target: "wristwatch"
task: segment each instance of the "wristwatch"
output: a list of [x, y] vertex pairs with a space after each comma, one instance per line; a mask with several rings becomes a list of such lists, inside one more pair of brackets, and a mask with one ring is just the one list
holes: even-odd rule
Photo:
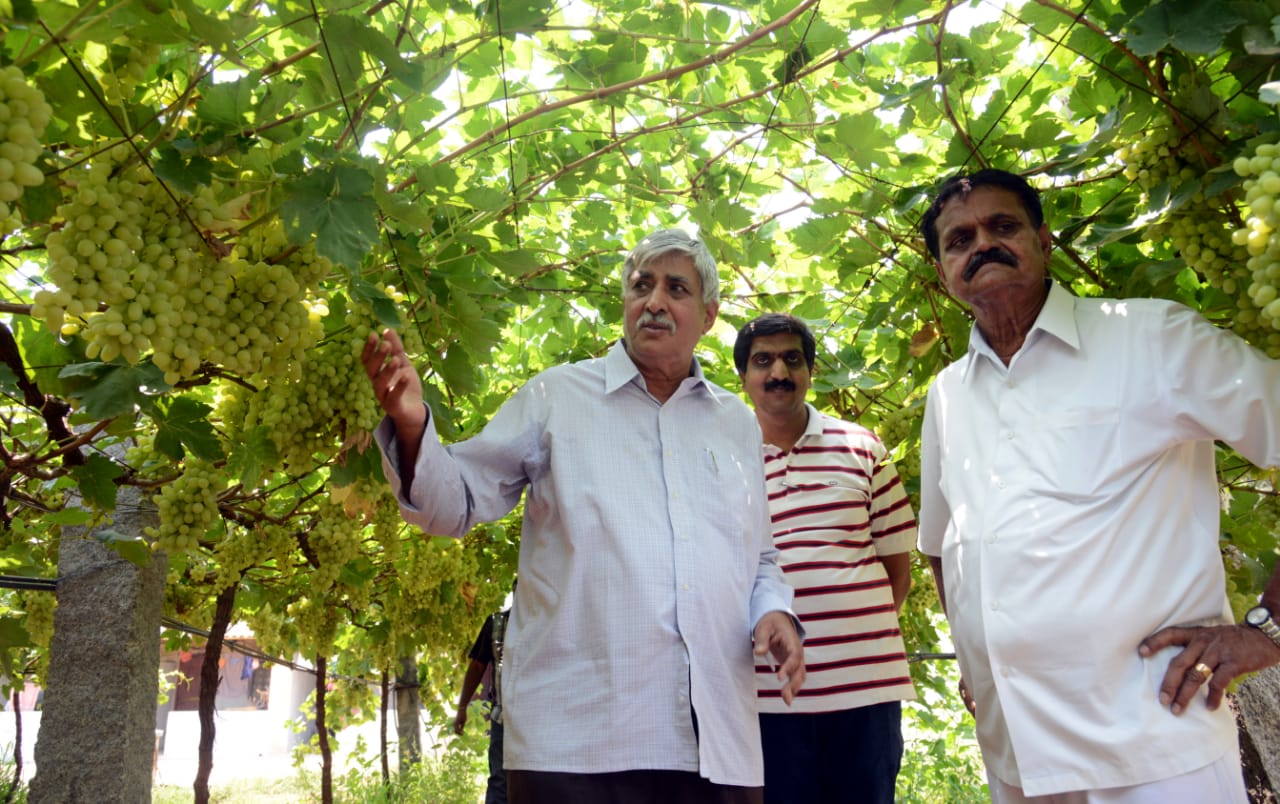
[[1273, 617], [1270, 609], [1263, 605], [1252, 607], [1245, 615], [1244, 622], [1248, 625], [1260, 630], [1278, 646], [1280, 646], [1280, 627]]

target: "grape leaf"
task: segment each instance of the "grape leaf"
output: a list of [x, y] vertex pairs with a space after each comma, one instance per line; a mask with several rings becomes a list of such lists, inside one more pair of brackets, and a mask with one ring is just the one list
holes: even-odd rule
[[124, 469], [111, 459], [98, 454], [90, 454], [85, 463], [71, 468], [71, 474], [75, 479], [85, 501], [93, 507], [104, 510], [114, 510], [116, 503], [117, 487], [114, 481], [124, 474]]
[[101, 543], [135, 565], [140, 567], [145, 565], [151, 560], [152, 554], [149, 546], [145, 540], [138, 536], [125, 535], [110, 529], [104, 529], [94, 532], [94, 537]]
[[227, 461], [227, 471], [248, 488], [256, 488], [263, 477], [270, 473], [272, 469], [279, 461], [278, 451], [270, 436], [270, 430], [265, 426], [257, 426], [243, 433], [241, 441], [232, 449]]
[[224, 454], [215, 431], [207, 418], [212, 409], [208, 405], [187, 397], [178, 397], [168, 404], [163, 413], [156, 417], [157, 429], [154, 443], [158, 450], [176, 460], [181, 459], [188, 449], [194, 455], [205, 460], [214, 461], [221, 459]]
[[1163, 0], [1150, 6], [1132, 20], [1129, 25], [1128, 42], [1131, 49], [1140, 56], [1152, 56], [1163, 48], [1171, 46], [1193, 53], [1211, 53], [1220, 47], [1226, 35], [1246, 21], [1229, 9], [1224, 3], [1201, 0]]
[[163, 373], [152, 364], [146, 363], [136, 366], [119, 363], [86, 362], [67, 365], [57, 375], [73, 386], [69, 391], [70, 395], [82, 400], [84, 413], [96, 419], [107, 419], [122, 415], [130, 415], [149, 402], [147, 391], [167, 387], [163, 380]]
[[372, 195], [373, 177], [363, 169], [347, 165], [337, 165], [329, 169], [317, 168], [290, 186], [280, 209], [290, 241], [300, 245], [315, 235], [317, 252], [338, 264], [350, 268], [358, 267], [370, 249], [378, 244], [377, 206]]

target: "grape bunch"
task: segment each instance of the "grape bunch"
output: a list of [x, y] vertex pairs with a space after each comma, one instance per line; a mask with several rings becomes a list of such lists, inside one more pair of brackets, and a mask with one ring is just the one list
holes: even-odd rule
[[313, 589], [326, 593], [337, 583], [342, 567], [359, 556], [362, 541], [361, 524], [347, 517], [341, 506], [329, 500], [322, 500], [317, 509], [312, 525], [307, 534], [307, 542], [318, 566], [313, 567], [310, 578]]
[[208, 232], [230, 228], [231, 203], [219, 205], [216, 188], [205, 186], [179, 204], [145, 168], [131, 162], [129, 150], [117, 147], [67, 180], [76, 188], [57, 213], [66, 223], [47, 238], [48, 277], [54, 288], [36, 292], [32, 312], [56, 333], [84, 335], [87, 356], [108, 362], [120, 357], [134, 364], [149, 352], [170, 385], [194, 376], [208, 363], [240, 376], [268, 378], [295, 373], [304, 353], [320, 334], [310, 292], [334, 267], [308, 247], [291, 248], [277, 225], [245, 236], [226, 255]]
[[34, 187], [43, 183], [45, 174], [35, 165], [43, 148], [41, 139], [52, 116], [52, 109], [40, 91], [26, 81], [19, 69], [13, 66], [0, 67], [0, 234], [13, 211], [11, 205], [20, 199], [26, 187]]
[[290, 602], [286, 608], [286, 616], [291, 622], [297, 634], [296, 649], [300, 654], [312, 656], [332, 652], [337, 626], [337, 609], [326, 601], [323, 595], [315, 593], [318, 597], [300, 597]]
[[[172, 382], [194, 374], [201, 361], [199, 346], [207, 337], [211, 311], [205, 307], [206, 300], [224, 297], [230, 292], [230, 276], [217, 270], [219, 264], [203, 238], [161, 186], [138, 165], [128, 165], [129, 151], [120, 145], [67, 179], [74, 189], [56, 212], [66, 223], [47, 237], [48, 277], [57, 290], [42, 289], [35, 294], [32, 313], [55, 332], [67, 335], [81, 332], [87, 341], [87, 356], [109, 362], [119, 356], [135, 364], [146, 351], [154, 348], [157, 363]], [[206, 188], [189, 201], [194, 209], [215, 208], [212, 189]]]
[[[232, 389], [219, 404], [219, 417], [231, 427], [246, 431], [260, 426], [265, 427], [285, 464], [293, 467], [308, 468], [329, 460], [355, 435], [372, 431], [382, 416], [359, 360], [365, 339], [375, 326], [372, 312], [354, 305], [344, 316], [338, 329], [298, 358], [288, 378], [271, 383], [267, 388], [251, 394]], [[311, 310], [313, 328], [329, 311], [327, 307], [317, 302]]]
[[218, 495], [226, 487], [226, 479], [216, 466], [209, 462], [190, 457], [186, 462], [183, 473], [174, 481], [163, 486], [156, 499], [159, 516], [159, 526], [147, 529], [147, 535], [154, 540], [153, 548], [172, 555], [195, 551], [201, 539], [215, 533], [223, 525], [218, 505]]
[[1280, 356], [1280, 246], [1280, 175], [1280, 144], [1263, 143], [1256, 146], [1252, 153], [1238, 157], [1233, 164], [1234, 171], [1244, 179], [1246, 215], [1243, 226], [1232, 233], [1233, 243], [1247, 251], [1248, 284], [1243, 287], [1248, 300], [1257, 311], [1258, 325], [1267, 332], [1262, 347], [1273, 356]]
[[157, 62], [161, 53], [160, 45], [143, 37], [133, 37], [128, 40], [118, 40], [112, 43], [101, 65], [99, 80], [105, 100], [111, 105], [124, 106], [130, 102], [137, 87], [146, 77], [148, 69]]
[[36, 683], [43, 683], [48, 667], [50, 655], [49, 649], [54, 631], [54, 616], [56, 605], [56, 597], [53, 593], [42, 591], [18, 591], [17, 595], [20, 607], [24, 613], [23, 626], [31, 638], [36, 656]]
[[226, 535], [218, 541], [212, 553], [213, 563], [217, 575], [213, 592], [217, 593], [236, 583], [245, 571], [273, 560], [282, 571], [288, 564], [295, 543], [287, 528], [267, 522], [259, 522], [253, 528], [239, 527], [228, 528]]

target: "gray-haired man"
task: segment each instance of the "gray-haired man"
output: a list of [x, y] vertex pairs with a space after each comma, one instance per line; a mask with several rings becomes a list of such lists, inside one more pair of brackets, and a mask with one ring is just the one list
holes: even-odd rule
[[480, 435], [445, 448], [431, 428], [418, 376], [393, 331], [369, 338], [364, 364], [387, 418], [376, 432], [387, 473], [406, 520], [431, 533], [462, 537], [474, 524], [503, 517], [526, 493], [516, 601], [508, 629], [503, 681], [505, 752], [510, 801], [758, 801], [763, 777], [752, 654], [774, 654], [788, 700], [804, 681], [801, 642], [789, 610], [792, 594], [777, 565], [766, 504], [759, 430], [753, 414], [736, 396], [707, 381], [692, 352], [719, 312], [715, 262], [703, 243], [678, 230], [660, 230], [641, 240], [624, 262], [624, 338], [602, 358], [558, 366], [535, 376], [503, 406]]

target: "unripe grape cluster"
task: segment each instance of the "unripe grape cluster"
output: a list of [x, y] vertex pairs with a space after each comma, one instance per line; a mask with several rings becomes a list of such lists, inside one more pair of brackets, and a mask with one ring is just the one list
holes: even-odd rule
[[285, 575], [295, 543], [293, 537], [286, 528], [272, 523], [262, 522], [252, 528], [231, 527], [223, 538], [218, 541], [213, 551], [213, 561], [216, 568], [217, 576], [213, 591], [217, 593], [238, 581], [242, 574], [249, 569], [275, 560], [280, 573]]
[[1256, 146], [1252, 154], [1238, 156], [1233, 165], [1236, 173], [1244, 178], [1245, 202], [1247, 213], [1242, 227], [1232, 233], [1233, 243], [1247, 251], [1248, 284], [1242, 289], [1257, 312], [1258, 324], [1268, 332], [1264, 344], [1259, 344], [1273, 356], [1280, 356], [1280, 236], [1280, 144], [1264, 143]]
[[[289, 377], [272, 383], [263, 390], [250, 394], [234, 388], [219, 404], [219, 416], [230, 427], [248, 429], [264, 426], [286, 465], [300, 468], [313, 466], [328, 460], [352, 435], [372, 431], [382, 416], [360, 361], [365, 339], [375, 328], [373, 316], [367, 309], [356, 307], [346, 313], [344, 325], [324, 341], [308, 350], [297, 362]], [[312, 311], [312, 326], [318, 326], [319, 317], [328, 314], [327, 308], [316, 306]]]
[[40, 91], [26, 81], [21, 71], [13, 66], [0, 67], [0, 228], [11, 217], [13, 203], [20, 199], [25, 189], [43, 184], [44, 174], [35, 164], [43, 148], [41, 139], [52, 116], [52, 109]]
[[328, 653], [332, 651], [337, 627], [337, 609], [326, 601], [321, 593], [317, 592], [312, 596], [298, 598], [287, 605], [286, 614], [296, 631], [297, 637], [297, 652], [307, 656], [314, 656], [321, 652]]
[[111, 105], [124, 106], [132, 99], [135, 89], [144, 80], [151, 65], [156, 63], [161, 52], [160, 45], [143, 37], [132, 37], [127, 40], [119, 40], [111, 45], [109, 54], [103, 63], [99, 79], [105, 100]]
[[360, 554], [362, 524], [346, 516], [341, 506], [329, 500], [322, 500], [318, 505], [311, 528], [307, 532], [306, 539], [318, 566], [313, 567], [310, 578], [313, 588], [320, 592], [326, 592], [336, 584], [342, 567]]
[[43, 684], [47, 672], [50, 655], [50, 647], [54, 630], [54, 617], [56, 606], [56, 595], [51, 592], [30, 590], [17, 592], [19, 606], [24, 613], [23, 626], [31, 638], [33, 647], [37, 658], [34, 681], [39, 684]]
[[136, 364], [148, 351], [170, 385], [197, 374], [204, 364], [214, 364], [240, 376], [277, 376], [294, 369], [318, 334], [305, 300], [312, 286], [333, 267], [308, 248], [290, 249], [282, 234], [272, 229], [244, 238], [227, 256], [219, 256], [205, 233], [228, 227], [227, 211], [218, 204], [214, 187], [203, 187], [179, 206], [147, 170], [129, 162], [130, 152], [119, 147], [69, 179], [75, 190], [57, 212], [66, 223], [47, 238], [49, 282], [57, 289], [36, 292], [32, 312], [52, 330], [65, 335], [81, 333], [87, 342], [86, 355], [108, 362], [119, 357]]
[[[1153, 241], [1168, 240], [1186, 264], [1211, 285], [1236, 301], [1237, 311], [1232, 318], [1232, 330], [1275, 356], [1280, 356], [1280, 304], [1267, 308], [1275, 299], [1275, 287], [1280, 268], [1268, 269], [1277, 262], [1280, 246], [1268, 247], [1267, 242], [1276, 220], [1264, 220], [1272, 205], [1262, 186], [1280, 191], [1280, 161], [1274, 169], [1272, 163], [1280, 148], [1263, 145], [1260, 153], [1236, 159], [1236, 171], [1246, 178], [1247, 201], [1260, 203], [1261, 217], [1256, 209], [1241, 230], [1234, 210], [1198, 191], [1160, 221], [1149, 227], [1146, 235]], [[1211, 166], [1204, 153], [1169, 120], [1165, 125], [1153, 125], [1141, 141], [1116, 153], [1124, 162], [1124, 174], [1149, 193], [1163, 183], [1168, 193], [1204, 176]], [[1186, 112], [1186, 123], [1199, 125], [1195, 137], [1210, 144], [1222, 139], [1225, 110], [1220, 99], [1194, 75], [1180, 80], [1178, 106]], [[1267, 182], [1261, 180], [1265, 173], [1273, 174]]]
[[156, 497], [159, 519], [159, 527], [147, 529], [147, 535], [154, 540], [153, 547], [169, 554], [178, 554], [195, 550], [199, 542], [223, 526], [218, 504], [218, 494], [226, 488], [226, 479], [222, 472], [210, 462], [188, 457], [182, 474], [172, 482], [165, 485]]

